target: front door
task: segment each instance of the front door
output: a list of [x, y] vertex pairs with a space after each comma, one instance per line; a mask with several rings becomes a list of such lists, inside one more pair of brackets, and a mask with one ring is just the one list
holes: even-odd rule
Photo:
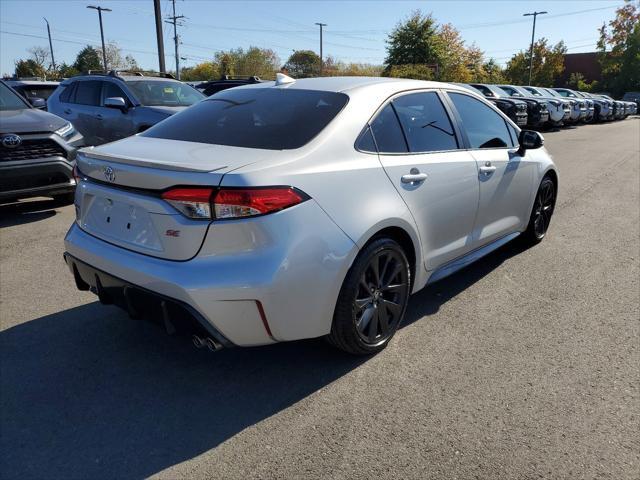
[[448, 94], [462, 123], [462, 128], [468, 139], [471, 153], [477, 162], [480, 193], [478, 213], [474, 228], [474, 248], [482, 246], [508, 234], [523, 230], [528, 223], [531, 207], [530, 203], [533, 184], [535, 164], [517, 154], [517, 130], [498, 112], [483, 102], [467, 94], [450, 92]]
[[437, 90], [399, 95], [386, 105], [370, 125], [378, 147], [380, 160], [388, 176], [404, 200], [412, 214], [418, 227], [426, 268], [431, 271], [472, 249], [472, 232], [478, 204], [479, 188], [475, 158], [468, 152], [460, 149], [459, 140]]

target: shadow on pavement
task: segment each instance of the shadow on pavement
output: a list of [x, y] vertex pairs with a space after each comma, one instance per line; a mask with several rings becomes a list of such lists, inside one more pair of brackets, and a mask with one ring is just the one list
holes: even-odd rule
[[[3, 478], [143, 478], [208, 451], [243, 430], [289, 407], [366, 362], [366, 358], [349, 356], [334, 349], [320, 339], [255, 348], [223, 350], [214, 354], [193, 348], [189, 340], [168, 337], [151, 323], [133, 321], [115, 307], [106, 307], [94, 302], [27, 322], [0, 332], [0, 469]], [[436, 312], [445, 303], [519, 251], [508, 245], [462, 272], [431, 286], [412, 297], [405, 325]]]
[[40, 199], [38, 200], [0, 204], [0, 228], [5, 227], [19, 225], [34, 222], [54, 216], [57, 212], [54, 210], [71, 203], [50, 199]]

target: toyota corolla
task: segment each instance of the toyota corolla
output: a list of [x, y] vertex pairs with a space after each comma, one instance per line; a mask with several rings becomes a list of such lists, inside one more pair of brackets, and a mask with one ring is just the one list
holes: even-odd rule
[[538, 132], [522, 130], [485, 99], [462, 87], [441, 83], [383, 78], [334, 77], [297, 80], [279, 74], [276, 81], [224, 90], [133, 137], [79, 152], [77, 165], [76, 218], [65, 239], [65, 258], [79, 289], [93, 291], [104, 304], [114, 303], [134, 316], [156, 320], [170, 334], [188, 333], [198, 347], [248, 346], [323, 336], [336, 346], [354, 354], [373, 354], [386, 346], [400, 325], [411, 294], [461, 269], [515, 238], [533, 245], [545, 237], [554, 208], [558, 183], [557, 172]]

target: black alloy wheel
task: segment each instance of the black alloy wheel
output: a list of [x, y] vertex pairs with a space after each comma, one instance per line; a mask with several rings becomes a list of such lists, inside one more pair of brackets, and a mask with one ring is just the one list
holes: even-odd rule
[[543, 240], [548, 230], [555, 207], [556, 197], [556, 185], [550, 177], [546, 176], [542, 180], [535, 198], [529, 224], [522, 237], [525, 242], [531, 245], [536, 244]]
[[388, 238], [378, 238], [370, 242], [359, 254], [356, 258], [343, 283], [336, 306], [332, 327], [327, 339], [336, 347], [353, 354], [373, 354], [383, 349], [396, 332], [403, 318], [409, 299], [411, 284], [410, 270], [406, 255], [398, 243]]

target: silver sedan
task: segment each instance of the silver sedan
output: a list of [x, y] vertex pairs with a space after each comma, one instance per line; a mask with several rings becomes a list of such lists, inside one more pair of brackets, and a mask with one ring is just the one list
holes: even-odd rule
[[485, 99], [461, 87], [441, 83], [383, 78], [338, 77], [295, 80], [280, 74], [276, 81], [225, 90], [171, 117], [139, 135], [79, 152], [77, 165], [76, 220], [66, 236], [66, 261], [80, 290], [92, 290], [103, 303], [113, 303], [127, 310], [132, 317], [146, 317], [160, 324], [169, 334], [189, 334], [197, 347], [247, 346], [324, 336], [337, 347], [355, 354], [375, 353], [386, 346], [402, 321], [410, 294], [461, 269], [515, 238], [532, 245], [545, 237], [554, 208], [558, 184], [557, 172], [539, 133], [520, 129]]

